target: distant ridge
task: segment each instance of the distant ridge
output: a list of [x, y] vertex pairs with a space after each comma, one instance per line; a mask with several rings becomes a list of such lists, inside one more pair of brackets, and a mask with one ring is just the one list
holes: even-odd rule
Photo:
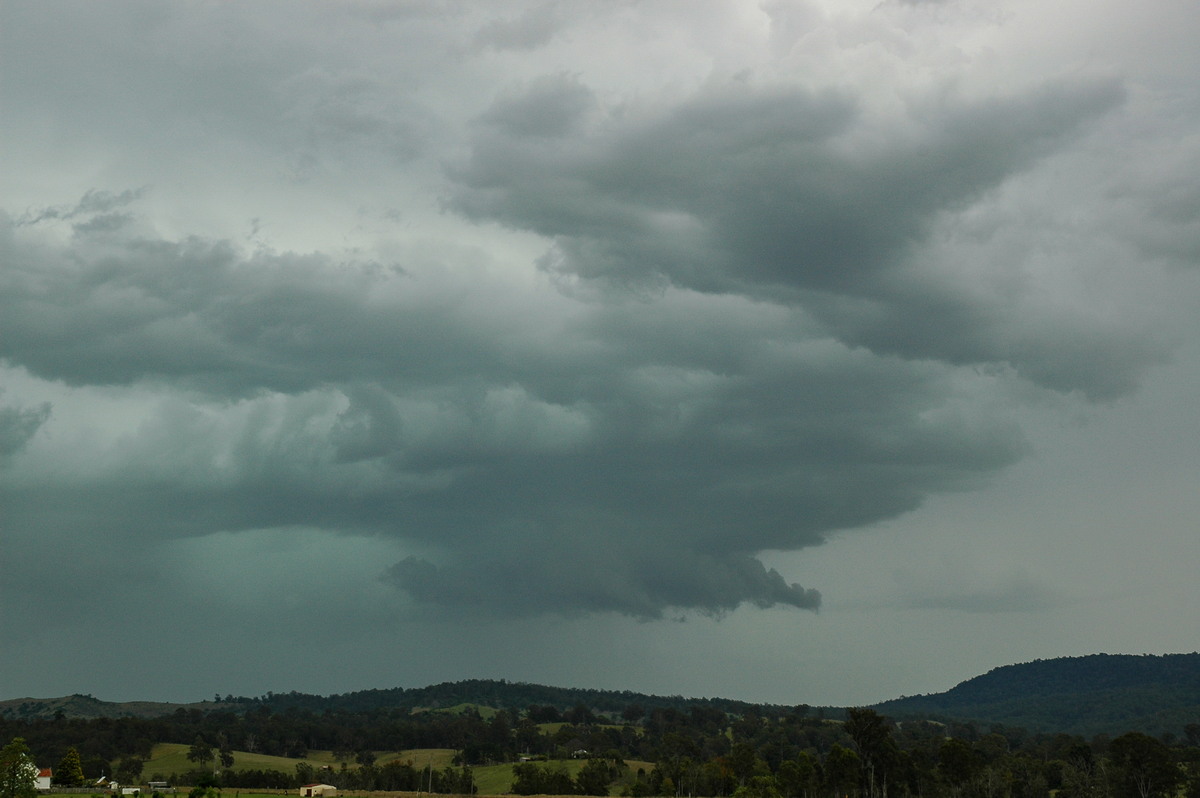
[[222, 700], [187, 703], [141, 702], [106, 702], [85, 694], [49, 699], [23, 698], [0, 701], [0, 717], [22, 719], [50, 718], [59, 713], [68, 718], [157, 717], [184, 710], [244, 712], [254, 707], [265, 706], [277, 712], [296, 710], [314, 712], [367, 712], [383, 709], [435, 710], [456, 708], [466, 704], [503, 709], [523, 710], [532, 705], [548, 705], [564, 710], [582, 705], [598, 713], [618, 714], [634, 703], [646, 710], [662, 707], [681, 709], [702, 705], [738, 715], [753, 708], [770, 714], [788, 711], [792, 708], [720, 698], [685, 698], [681, 696], [657, 696], [633, 692], [577, 688], [565, 688], [502, 680], [471, 679], [415, 688], [374, 689], [324, 696], [296, 692], [270, 693], [254, 698], [228, 696]]
[[0, 701], [0, 717], [20, 719], [50, 718], [60, 714], [66, 718], [114, 718], [129, 717], [150, 718], [170, 714], [180, 708], [213, 709], [216, 705], [209, 702], [186, 704], [141, 701], [127, 702], [110, 702], [97, 699], [89, 695], [75, 694], [70, 696], [43, 699], [33, 698], [20, 698]]
[[[970, 721], [982, 726], [997, 724], [1048, 733], [1063, 732], [1088, 736], [1139, 731], [1151, 734], [1177, 733], [1189, 724], [1200, 723], [1200, 653], [1156, 655], [1093, 655], [1042, 660], [996, 668], [942, 693], [900, 698], [874, 705], [875, 710], [895, 719], [922, 718], [945, 721]], [[157, 717], [183, 710], [244, 712], [259, 706], [276, 711], [367, 713], [385, 709], [448, 710], [469, 706], [524, 710], [533, 705], [552, 706], [562, 710], [583, 706], [598, 714], [616, 717], [633, 704], [647, 711], [666, 707], [684, 711], [698, 706], [738, 715], [753, 710], [767, 718], [793, 712], [794, 706], [759, 704], [728, 699], [649, 695], [636, 692], [554, 687], [501, 680], [473, 679], [415, 688], [374, 689], [324, 696], [294, 692], [270, 693], [256, 698], [234, 697], [186, 704], [155, 702], [106, 702], [85, 694], [49, 699], [22, 698], [0, 701], [0, 717], [13, 719], [66, 718]], [[842, 715], [840, 708], [816, 708], [832, 719]]]
[[1031, 731], [1063, 732], [1088, 736], [1136, 730], [1152, 734], [1175, 732], [1188, 723], [1200, 723], [1200, 653], [1156, 655], [1122, 655], [1100, 654], [1042, 660], [1000, 667], [964, 682], [944, 693], [898, 698], [874, 706], [879, 712], [894, 717], [921, 717], [963, 720], [1025, 728]]

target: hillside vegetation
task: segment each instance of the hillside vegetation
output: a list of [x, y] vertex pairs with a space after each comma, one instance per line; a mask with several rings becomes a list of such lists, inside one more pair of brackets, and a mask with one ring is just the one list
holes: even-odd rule
[[[1044, 660], [996, 668], [942, 693], [900, 698], [874, 705], [877, 710], [891, 716], [960, 720], [1022, 727], [1033, 731], [1115, 735], [1132, 730], [1153, 734], [1180, 734], [1185, 725], [1200, 720], [1200, 653], [1155, 656], [1111, 655], [1102, 654]], [[460, 714], [473, 711], [487, 721], [499, 710], [520, 711], [531, 706], [548, 706], [564, 711], [581, 705], [597, 715], [615, 719], [631, 704], [648, 711], [665, 708], [684, 712], [700, 709], [739, 714], [752, 710], [771, 716], [793, 709], [726, 699], [647, 695], [633, 692], [564, 688], [494, 680], [467, 680], [416, 688], [388, 688], [325, 696], [292, 692], [251, 698], [230, 696], [188, 704], [144, 702], [112, 703], [81, 695], [50, 699], [13, 699], [0, 702], [0, 718], [152, 718], [183, 712], [251, 712], [368, 713], [389, 710]], [[831, 718], [841, 716], [843, 708], [819, 709]]]
[[9, 702], [17, 710], [0, 718], [0, 739], [10, 739], [11, 751], [27, 745], [33, 762], [70, 777], [68, 786], [109, 774], [125, 785], [152, 778], [202, 786], [215, 780], [234, 790], [289, 789], [319, 780], [349, 792], [492, 793], [783, 798], [1200, 798], [1200, 654], [1157, 657], [1093, 656], [1003, 666], [942, 694], [899, 699], [874, 708], [831, 709], [569, 689], [476, 680], [409, 690], [397, 688], [323, 697], [293, 693], [249, 698], [224, 697], [151, 716], [120, 713], [89, 696]]
[[874, 706], [881, 712], [894, 717], [916, 716], [966, 720], [987, 724], [997, 723], [1045, 732], [1063, 732], [1089, 736], [1102, 733], [1115, 735], [1132, 729], [1155, 735], [1166, 733], [1179, 734], [1186, 725], [1200, 720], [1200, 653], [1155, 656], [1111, 655], [1102, 654], [1045, 660], [1001, 667], [966, 681], [943, 693], [897, 699]]

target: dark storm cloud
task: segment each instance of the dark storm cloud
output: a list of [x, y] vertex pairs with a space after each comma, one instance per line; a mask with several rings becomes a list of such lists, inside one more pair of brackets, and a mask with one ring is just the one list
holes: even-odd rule
[[[644, 619], [663, 618], [664, 608], [688, 608], [712, 614], [720, 614], [748, 601], [762, 608], [778, 605], [814, 610], [820, 605], [820, 593], [789, 583], [777, 572], [751, 557], [715, 557], [679, 549], [647, 552], [634, 549], [615, 550], [603, 542], [606, 530], [593, 530], [599, 537], [596, 544], [577, 543], [562, 557], [530, 557], [528, 552], [487, 551], [490, 568], [438, 567], [425, 560], [411, 556], [390, 568], [389, 577], [419, 601], [459, 609], [494, 611], [498, 596], [509, 611], [528, 613], [555, 611], [567, 614], [587, 612], [617, 612]], [[512, 574], [522, 574], [522, 579], [514, 583]]]
[[[9, 526], [24, 539], [65, 539], [84, 528], [131, 552], [151, 541], [295, 529], [396, 541], [397, 562], [370, 562], [371, 571], [425, 605], [509, 614], [614, 612], [655, 619], [678, 609], [720, 614], [742, 605], [816, 608], [820, 596], [757, 559], [762, 552], [817, 546], [833, 531], [866, 526], [915, 509], [931, 494], [975, 487], [1027, 451], [1005, 399], [1032, 386], [1108, 398], [1129, 390], [1159, 349], [1121, 319], [1082, 309], [1069, 312], [1011, 276], [1021, 264], [996, 255], [996, 290], [983, 290], [948, 269], [960, 215], [1083, 136], [1125, 96], [1115, 82], [1067, 83], [998, 95], [906, 97], [906, 113], [886, 119], [854, 92], [711, 80], [692, 93], [637, 98], [597, 89], [568, 69], [476, 88], [491, 104], [446, 101], [351, 63], [318, 63], [301, 47], [247, 81], [201, 57], [194, 70], [218, 88], [202, 102], [157, 107], [161, 119], [230, 113], [236, 135], [280, 152], [291, 179], [343, 166], [413, 170], [415, 194], [446, 185], [445, 212], [423, 244], [408, 240], [384, 260], [260, 249], [250, 254], [218, 236], [163, 235], [136, 213], [147, 191], [89, 191], [80, 202], [0, 218], [0, 360], [33, 380], [127, 399], [111, 440], [84, 436], [66, 479], [51, 464], [53, 418], [29, 402], [1, 417], [8, 472], [0, 488]], [[474, 28], [482, 59], [549, 44], [568, 21], [552, 3]], [[497, 256], [451, 242], [496, 222], [549, 245], [534, 281], [499, 236]], [[426, 64], [419, 30], [405, 26], [396, 75], [430, 76], [453, 61], [446, 50]], [[127, 70], [158, 97], [174, 96], [148, 60]], [[413, 165], [435, 150], [449, 168]], [[167, 41], [179, 43], [183, 28], [166, 26]]]
[[[342, 268], [324, 256], [265, 255], [244, 260], [228, 243], [192, 239], [176, 242], [110, 234], [117, 231], [85, 223], [75, 226], [76, 246], [69, 253], [18, 250], [10, 234], [0, 239], [0, 251], [9, 265], [1, 276], [3, 287], [0, 354], [30, 369], [35, 375], [76, 385], [129, 384], [142, 379], [177, 380], [190, 387], [235, 397], [265, 390], [296, 392], [327, 384], [393, 373], [399, 381], [431, 378], [430, 370], [446, 376], [453, 367], [436, 356], [444, 346], [456, 351], [458, 298], [447, 295], [438, 307], [371, 306], [371, 288], [385, 282], [390, 269], [360, 264]], [[482, 345], [468, 371], [486, 370], [490, 354]]]
[[[1024, 94], [981, 100], [912, 101], [908, 118], [895, 121], [897, 132], [874, 144], [852, 96], [787, 88], [753, 91], [741, 86], [706, 90], [658, 113], [599, 109], [595, 97], [561, 79], [547, 78], [521, 98], [505, 97], [481, 117], [472, 157], [459, 172], [458, 207], [475, 218], [492, 218], [555, 239], [543, 265], [554, 273], [642, 289], [666, 283], [703, 292], [729, 293], [801, 307], [830, 326], [841, 341], [908, 358], [933, 358], [954, 363], [1002, 362], [1041, 385], [1106, 398], [1130, 390], [1156, 347], [1106, 318], [1034, 316], [1031, 302], [978, 296], [920, 273], [921, 245], [943, 215], [965, 208], [1078, 136], [1082, 128], [1120, 103], [1124, 92], [1112, 81], [1051, 86]], [[513, 120], [553, 119], [560, 138], [533, 137]], [[598, 119], [581, 135], [563, 136], [588, 113]], [[849, 145], [866, 128], [868, 144]]]
[[223, 242], [151, 239], [130, 228], [97, 230], [83, 219], [64, 248], [27, 243], [6, 226], [0, 314], [0, 356], [36, 376], [77, 386], [104, 385], [190, 392], [155, 405], [120, 449], [93, 455], [106, 464], [69, 481], [6, 483], [4, 500], [13, 528], [53, 536], [84, 526], [119, 543], [291, 526], [395, 537], [431, 553], [399, 562], [386, 577], [421, 602], [519, 613], [615, 611], [652, 619], [674, 607], [718, 614], [742, 604], [816, 607], [818, 595], [757, 562], [756, 552], [815, 545], [831, 530], [860, 526], [915, 508], [929, 492], [967, 487], [1022, 454], [1021, 436], [1005, 418], [974, 408], [981, 385], [962, 384], [951, 367], [878, 356], [840, 343], [793, 309], [738, 297], [671, 290], [651, 301], [585, 303], [547, 290], [528, 296], [478, 278], [450, 277], [431, 256], [400, 264], [340, 263], [323, 256], [261, 252], [247, 257]]

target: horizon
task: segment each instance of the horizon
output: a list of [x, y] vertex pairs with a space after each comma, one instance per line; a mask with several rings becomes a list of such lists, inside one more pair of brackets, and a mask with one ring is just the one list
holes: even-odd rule
[[260, 695], [241, 695], [218, 691], [212, 699], [206, 698], [190, 700], [138, 698], [134, 699], [112, 700], [85, 693], [74, 692], [56, 696], [37, 697], [33, 696], [0, 697], [0, 702], [23, 700], [44, 701], [75, 697], [87, 698], [105, 703], [149, 703], [180, 704], [227, 703], [230, 698], [235, 702], [242, 700], [261, 701], [273, 696], [296, 694], [327, 698], [370, 692], [397, 690], [419, 690], [474, 681], [535, 686], [568, 691], [587, 691], [618, 694], [627, 693], [658, 698], [681, 698], [686, 701], [695, 700], [725, 700], [761, 706], [796, 706], [802, 704], [814, 709], [844, 709], [854, 706], [877, 706], [901, 699], [944, 694], [962, 685], [1001, 670], [1047, 662], [1105, 657], [1148, 658], [1157, 659], [1200, 655], [1200, 649], [1189, 652], [1122, 654], [1099, 652], [1074, 656], [1042, 658], [1016, 663], [997, 665], [941, 690], [926, 693], [897, 695], [868, 705], [826, 705], [801, 702], [794, 704], [782, 704], [774, 702], [759, 702], [726, 695], [697, 695], [653, 693], [621, 688], [605, 689], [586, 686], [573, 686], [497, 678], [473, 677], [409, 686], [379, 686], [319, 694], [293, 690], [283, 691], [270, 690]]

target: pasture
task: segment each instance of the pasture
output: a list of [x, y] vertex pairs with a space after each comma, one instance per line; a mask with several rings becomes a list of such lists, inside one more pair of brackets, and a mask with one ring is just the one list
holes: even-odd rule
[[[334, 769], [340, 769], [341, 761], [334, 759], [332, 751], [311, 750], [305, 758], [293, 758], [240, 751], [234, 751], [233, 771], [256, 770], [276, 770], [293, 774], [297, 764], [306, 763], [316, 768], [327, 766]], [[161, 743], [154, 746], [143, 770], [143, 778], [150, 779], [155, 774], [166, 776], [172, 773], [181, 774], [199, 768], [198, 764], [187, 759], [188, 745], [169, 743]], [[451, 765], [456, 752], [452, 749], [434, 748], [397, 751], [376, 751], [376, 765], [382, 765], [392, 761], [410, 761], [414, 767], [419, 769], [431, 764], [437, 770]], [[352, 761], [347, 761], [347, 768], [359, 767]]]
[[[275, 770], [294, 775], [297, 764], [305, 763], [317, 769], [326, 766], [339, 771], [341, 764], [330, 751], [312, 750], [304, 759], [275, 756], [234, 750], [233, 770]], [[197, 769], [198, 765], [186, 758], [189, 746], [181, 744], [163, 743], [154, 746], [143, 770], [143, 780], [168, 779]], [[446, 748], [376, 751], [376, 766], [395, 761], [408, 762], [418, 770], [431, 765], [436, 771], [452, 766], [456, 750]], [[479, 795], [505, 795], [510, 792], [513, 780], [512, 763], [471, 767]], [[613, 785], [611, 792], [616, 795], [624, 784], [631, 782], [639, 767], [649, 771], [654, 766], [648, 762], [629, 761], [627, 774]], [[538, 763], [562, 769], [573, 778], [585, 764], [585, 760], [567, 759]], [[234, 794], [239, 798], [258, 798], [281, 795], [280, 791], [242, 790], [230, 788], [223, 791], [226, 796]], [[375, 792], [371, 796], [404, 796], [417, 794]], [[360, 791], [347, 791], [346, 796], [358, 796]], [[347, 762], [347, 768], [358, 768], [357, 764]], [[283, 794], [294, 794], [296, 790], [286, 790]]]

